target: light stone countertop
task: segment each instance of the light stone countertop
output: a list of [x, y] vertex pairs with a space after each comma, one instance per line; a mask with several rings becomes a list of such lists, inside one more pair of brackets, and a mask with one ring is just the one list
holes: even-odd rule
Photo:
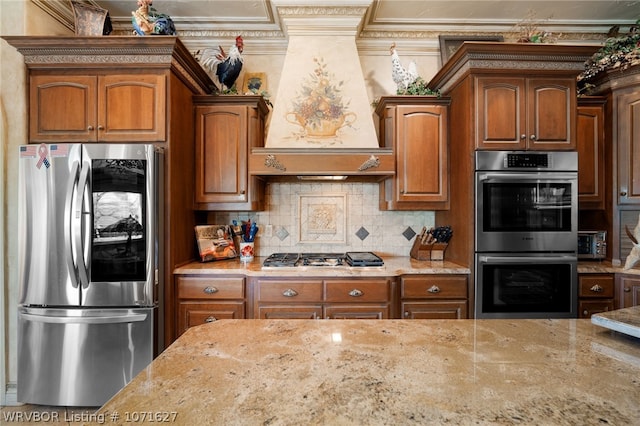
[[256, 257], [254, 261], [246, 264], [241, 262], [238, 258], [211, 262], [192, 262], [174, 270], [174, 274], [239, 274], [249, 276], [298, 276], [302, 275], [324, 277], [348, 277], [361, 276], [365, 277], [386, 276], [396, 276], [406, 274], [470, 274], [470, 269], [448, 261], [419, 261], [408, 257], [401, 257], [383, 256], [384, 266], [378, 267], [357, 267], [341, 266], [315, 267], [311, 266], [287, 267], [261, 267], [265, 257]]
[[175, 424], [244, 425], [382, 425], [427, 424], [478, 425], [501, 424], [544, 425], [636, 425], [640, 416], [640, 340], [595, 326], [587, 319], [526, 320], [488, 320], [223, 320], [191, 328], [99, 410], [113, 424], [127, 424], [126, 419], [146, 413], [175, 420]]

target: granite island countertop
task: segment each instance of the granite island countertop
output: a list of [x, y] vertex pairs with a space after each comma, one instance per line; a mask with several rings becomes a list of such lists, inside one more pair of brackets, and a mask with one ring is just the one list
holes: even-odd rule
[[125, 424], [125, 413], [167, 413], [177, 424], [248, 425], [299, 425], [506, 424], [548, 425], [632, 424], [640, 419], [640, 340], [595, 326], [587, 319], [531, 320], [223, 320], [191, 328], [98, 411], [112, 421], [117, 413], [120, 420], [109, 424]]

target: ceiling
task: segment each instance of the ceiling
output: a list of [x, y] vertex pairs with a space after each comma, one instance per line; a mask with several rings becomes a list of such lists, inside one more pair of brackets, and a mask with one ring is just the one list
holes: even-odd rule
[[[263, 50], [267, 46], [276, 49], [286, 45], [286, 31], [281, 22], [279, 8], [330, 8], [339, 15], [341, 7], [360, 7], [364, 12], [357, 39], [361, 42], [383, 38], [387, 50], [389, 39], [410, 39], [418, 37], [422, 40], [436, 40], [439, 34], [458, 35], [488, 33], [501, 33], [507, 41], [510, 35], [517, 39], [517, 31], [525, 24], [543, 28], [570, 40], [601, 40], [612, 25], [619, 25], [623, 30], [640, 19], [640, 0], [511, 0], [505, 1], [420, 0], [154, 0], [153, 5], [157, 11], [171, 15], [180, 37], [188, 45], [208, 44], [212, 41], [233, 40], [238, 33], [255, 42], [247, 45]], [[137, 9], [137, 0], [80, 0], [109, 10], [115, 34], [129, 34], [131, 30], [131, 11]], [[30, 0], [68, 25], [73, 26], [73, 17], [68, 0]]]

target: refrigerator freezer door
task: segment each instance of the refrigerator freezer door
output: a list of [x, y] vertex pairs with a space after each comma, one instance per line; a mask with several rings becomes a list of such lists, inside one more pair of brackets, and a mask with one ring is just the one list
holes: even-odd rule
[[121, 309], [48, 309], [19, 307], [19, 318], [18, 401], [26, 403], [59, 406], [101, 406], [124, 386], [152, 361], [152, 340], [153, 308]]
[[68, 214], [74, 194], [75, 183], [78, 179], [81, 152], [80, 145], [43, 145], [21, 145], [19, 154], [18, 199], [19, 225], [18, 233], [19, 261], [19, 272], [21, 285], [20, 304], [29, 305], [78, 306], [80, 302], [80, 294], [76, 273], [74, 272], [76, 259], [72, 257], [71, 237], [72, 229], [71, 218]]
[[155, 282], [157, 264], [156, 251], [157, 224], [156, 185], [156, 159], [154, 147], [150, 145], [83, 144], [81, 175], [88, 170], [88, 178], [79, 182], [83, 196], [81, 217], [82, 251], [81, 256], [87, 268], [87, 275], [80, 274], [81, 288], [81, 303], [82, 307], [129, 306], [142, 307], [154, 305], [153, 291]]

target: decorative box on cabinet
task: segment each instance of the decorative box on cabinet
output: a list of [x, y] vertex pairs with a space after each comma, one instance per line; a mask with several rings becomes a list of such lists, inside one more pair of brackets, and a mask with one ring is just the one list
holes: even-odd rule
[[589, 318], [596, 313], [609, 311], [614, 309], [614, 274], [582, 274], [578, 276], [579, 284], [579, 307], [578, 311], [581, 318]]
[[385, 147], [393, 147], [396, 159], [396, 175], [380, 183], [380, 209], [385, 210], [436, 210], [449, 208], [449, 184], [448, 180], [449, 164], [448, 134], [449, 120], [448, 116], [449, 98], [429, 96], [393, 96], [381, 98], [375, 112], [380, 118], [380, 136]]
[[160, 142], [166, 140], [166, 75], [161, 71], [154, 72], [147, 70], [137, 73], [126, 73], [116, 67], [107, 73], [79, 67], [74, 70], [75, 75], [68, 72], [36, 70], [30, 74], [29, 93], [29, 139], [31, 143], [52, 142]]
[[468, 317], [468, 285], [466, 276], [446, 275], [410, 275], [401, 277], [400, 292], [401, 310], [403, 318], [410, 319], [463, 319]]
[[616, 277], [618, 292], [619, 302], [617, 306], [620, 308], [625, 308], [640, 305], [640, 276], [629, 274], [617, 274]]
[[392, 280], [385, 278], [351, 279], [284, 279], [274, 279], [258, 278], [254, 285], [254, 298], [255, 302], [254, 313], [256, 318], [265, 319], [299, 318], [304, 319], [385, 319], [393, 317], [392, 306]]
[[511, 77], [507, 75], [499, 76], [478, 76], [475, 80], [476, 94], [476, 120], [477, 126], [476, 149], [491, 150], [571, 150], [576, 148], [575, 130], [576, 126], [576, 78], [567, 78]]
[[251, 148], [263, 146], [265, 118], [268, 112], [268, 108], [262, 96], [194, 96], [196, 129], [195, 208], [199, 210], [238, 211], [254, 211], [264, 209], [264, 184], [263, 180], [248, 173], [248, 156]]
[[197, 325], [213, 322], [220, 319], [245, 319], [245, 296], [244, 277], [177, 276], [176, 281], [178, 301], [178, 335], [182, 334], [190, 327]]
[[579, 164], [578, 169], [578, 181], [579, 203], [580, 209], [601, 210], [605, 209], [605, 115], [606, 97], [582, 97], [578, 99], [577, 122], [577, 148]]

